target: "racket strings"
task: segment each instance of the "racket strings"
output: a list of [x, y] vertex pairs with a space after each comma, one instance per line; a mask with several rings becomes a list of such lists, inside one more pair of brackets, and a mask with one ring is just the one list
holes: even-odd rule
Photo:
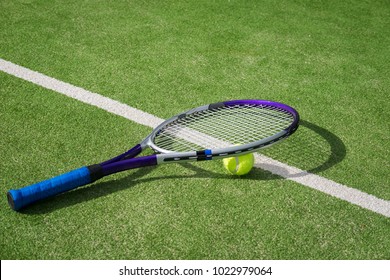
[[[286, 126], [280, 125], [279, 122], [271, 122], [269, 121], [276, 118], [281, 116], [272, 115], [270, 119], [270, 115], [263, 111], [253, 106], [248, 106], [246, 107], [240, 108], [240, 111], [235, 113], [236, 108], [228, 108], [234, 111], [232, 115], [226, 110], [222, 112], [225, 114], [221, 114], [221, 117], [215, 128], [220, 130], [221, 134], [234, 125], [230, 135], [228, 135], [227, 140], [234, 136], [233, 138], [240, 139], [240, 143], [244, 143], [253, 142], [254, 138], [258, 140], [274, 134], [282, 129], [286, 128]], [[229, 117], [225, 117], [227, 113]], [[241, 130], [244, 129], [245, 133]], [[256, 121], [252, 120], [256, 119]]]
[[223, 148], [234, 145], [251, 143], [271, 136], [287, 128], [294, 120], [293, 116], [288, 112], [281, 109], [266, 105], [235, 105], [215, 108], [196, 112], [177, 119], [159, 131], [154, 140], [155, 145], [165, 150], [181, 152], [193, 150]]

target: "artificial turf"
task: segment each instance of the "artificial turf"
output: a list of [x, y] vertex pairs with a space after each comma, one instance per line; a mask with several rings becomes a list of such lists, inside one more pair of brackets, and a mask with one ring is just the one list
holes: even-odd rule
[[[389, 5], [386, 1], [148, 1], [25, 1], [1, 1], [0, 6], [0, 57], [67, 82], [104, 95], [163, 118], [200, 105], [231, 99], [269, 99], [287, 103], [300, 111], [303, 121], [298, 132], [285, 142], [263, 152], [273, 158], [384, 199], [389, 200], [389, 99]], [[0, 190], [4, 194], [0, 209], [1, 234], [0, 243], [0, 259], [390, 259], [390, 219], [256, 168], [246, 177], [238, 178], [227, 175], [220, 162], [165, 166], [125, 172], [32, 206], [19, 213], [10, 211], [5, 196], [7, 189], [20, 187], [81, 166], [101, 161], [124, 151], [144, 138], [151, 129], [0, 72], [0, 155]]]

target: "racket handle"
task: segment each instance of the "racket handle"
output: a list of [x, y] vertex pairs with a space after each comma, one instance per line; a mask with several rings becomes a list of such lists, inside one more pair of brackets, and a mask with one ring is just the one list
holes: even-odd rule
[[83, 167], [69, 172], [35, 184], [16, 190], [12, 190], [8, 191], [7, 195], [9, 204], [12, 209], [17, 211], [26, 206], [37, 201], [62, 193], [87, 184], [92, 182], [96, 178], [91, 178], [91, 172], [90, 167]]

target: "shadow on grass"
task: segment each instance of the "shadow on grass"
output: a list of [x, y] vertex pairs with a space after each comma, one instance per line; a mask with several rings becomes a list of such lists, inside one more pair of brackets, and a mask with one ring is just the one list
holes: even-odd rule
[[[182, 166], [192, 171], [190, 174], [180, 174], [168, 176], [160, 176], [143, 178], [151, 172], [156, 167], [148, 167], [130, 171], [131, 174], [119, 180], [102, 182], [97, 182], [89, 186], [85, 186], [77, 189], [40, 202], [23, 209], [21, 213], [29, 215], [42, 214], [50, 212], [102, 197], [126, 189], [134, 187], [141, 183], [154, 182], [160, 182], [167, 179], [180, 179], [203, 178], [223, 179], [230, 178], [233, 180], [260, 180], [264, 181], [282, 179], [279, 176], [260, 169], [255, 169], [249, 174], [243, 177], [231, 176], [224, 173], [213, 172], [190, 163], [183, 163]], [[301, 162], [314, 162], [311, 167], [306, 169], [307, 172], [314, 173], [318, 173], [326, 170], [341, 162], [346, 157], [346, 147], [340, 138], [328, 130], [305, 120], [301, 120], [300, 125], [306, 130], [298, 139], [298, 141], [292, 141], [282, 147], [271, 154], [275, 159], [280, 160], [277, 155], [282, 153], [285, 157], [292, 158], [296, 161], [297, 165]], [[321, 137], [321, 140], [314, 139], [313, 134]], [[305, 142], [304, 147], [300, 141]], [[309, 154], [304, 151], [310, 150]], [[315, 159], [320, 157], [320, 161]], [[318, 146], [318, 142], [323, 142], [319, 145]], [[326, 155], [323, 154], [326, 149]]]
[[328, 130], [319, 126], [304, 120], [302, 120], [299, 125], [305, 127], [320, 136], [326, 141], [329, 146], [330, 150], [328, 157], [323, 163], [309, 169], [305, 171], [315, 174], [326, 170], [341, 162], [345, 158], [346, 154], [346, 147], [342, 140], [339, 137]]
[[293, 167], [299, 168], [303, 172], [294, 173], [292, 174], [281, 166], [275, 166], [271, 164], [263, 164], [264, 169], [271, 170], [277, 170], [277, 174], [285, 174], [286, 178], [291, 178], [305, 176], [309, 173], [318, 174], [329, 169], [342, 161], [346, 155], [346, 148], [342, 140], [336, 135], [328, 130], [308, 121], [302, 120], [300, 123], [300, 127], [296, 133], [289, 139], [269, 149], [261, 150], [260, 153], [264, 155]]

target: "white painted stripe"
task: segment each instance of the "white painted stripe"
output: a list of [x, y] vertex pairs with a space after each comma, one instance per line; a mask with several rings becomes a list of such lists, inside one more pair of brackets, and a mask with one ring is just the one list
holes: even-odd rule
[[123, 117], [143, 125], [148, 126], [155, 127], [160, 124], [164, 120], [152, 115], [101, 95], [96, 93], [91, 92], [81, 88], [34, 71], [4, 60], [0, 58], [0, 70], [9, 74], [57, 92], [80, 101], [100, 108], [112, 113]]
[[357, 205], [390, 218], [390, 201], [381, 199], [361, 191], [338, 183], [315, 174], [310, 173], [295, 167], [293, 167], [275, 160], [255, 153], [255, 165], [257, 168], [261, 168], [275, 174], [303, 185], [320, 191], [351, 203]]
[[[79, 87], [63, 82], [40, 73], [15, 64], [0, 58], [0, 70], [9, 74], [65, 95], [83, 102], [100, 108], [143, 125], [151, 127], [155, 127], [160, 124], [163, 120], [155, 116], [93, 92], [88, 91]], [[290, 180], [346, 201], [390, 218], [390, 201], [384, 200], [350, 187], [346, 186], [325, 178], [288, 165], [262, 155], [256, 154], [255, 157], [256, 162], [255, 167], [263, 169]]]

